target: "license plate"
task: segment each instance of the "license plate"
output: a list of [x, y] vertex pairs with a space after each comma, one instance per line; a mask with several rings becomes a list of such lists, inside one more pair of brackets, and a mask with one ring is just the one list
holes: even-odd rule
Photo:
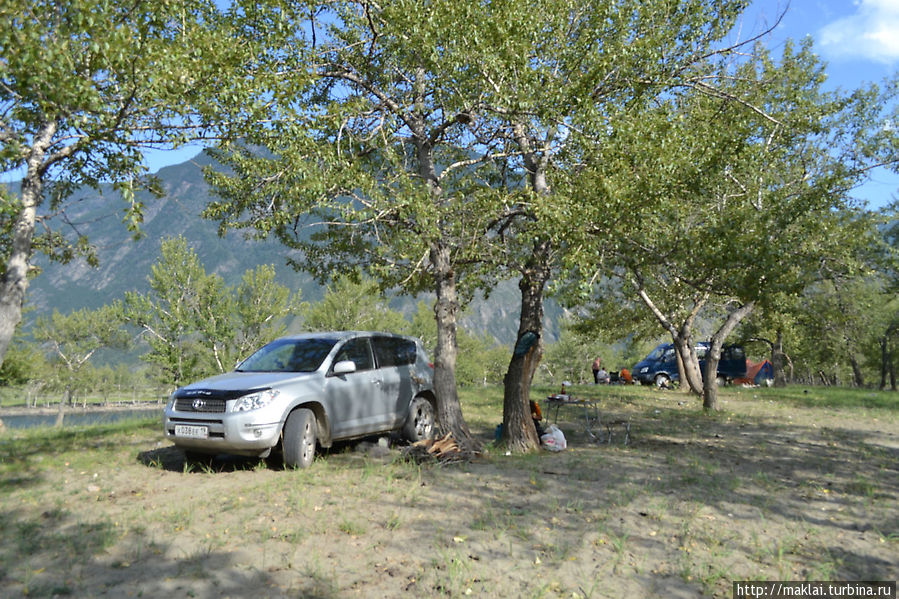
[[202, 439], [208, 439], [208, 427], [204, 426], [180, 425], [175, 425], [175, 435], [179, 437]]

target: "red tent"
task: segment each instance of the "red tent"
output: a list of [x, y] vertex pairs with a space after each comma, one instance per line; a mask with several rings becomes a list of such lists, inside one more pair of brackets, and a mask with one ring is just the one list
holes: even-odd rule
[[734, 379], [734, 384], [763, 384], [764, 380], [769, 379], [773, 379], [773, 368], [770, 362], [767, 360], [754, 364], [747, 358], [747, 367], [746, 376]]

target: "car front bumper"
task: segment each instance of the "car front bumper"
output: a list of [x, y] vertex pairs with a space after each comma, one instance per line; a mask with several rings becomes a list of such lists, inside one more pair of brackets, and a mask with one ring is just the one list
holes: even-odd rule
[[[281, 411], [277, 415], [265, 410], [260, 410], [232, 413], [206, 413], [180, 412], [170, 407], [164, 412], [164, 432], [166, 437], [176, 445], [184, 449], [208, 453], [228, 453], [238, 455], [261, 455], [276, 445], [279, 439], [283, 423], [279, 418]], [[201, 436], [200, 432], [205, 432], [205, 436]]]

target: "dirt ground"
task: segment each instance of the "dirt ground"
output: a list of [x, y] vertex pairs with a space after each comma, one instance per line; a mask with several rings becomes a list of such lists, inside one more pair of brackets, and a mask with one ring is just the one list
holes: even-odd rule
[[[186, 464], [182, 454], [150, 426], [113, 442], [82, 440], [27, 452], [6, 465], [0, 480], [0, 596], [349, 598], [354, 597], [730, 597], [733, 580], [898, 580], [899, 572], [899, 426], [895, 411], [786, 408], [750, 396], [726, 398], [723, 413], [705, 417], [697, 407], [662, 394], [642, 401], [604, 401], [599, 408], [604, 421], [629, 421], [632, 435], [625, 446], [623, 425], [613, 426], [611, 443], [590, 441], [577, 409], [565, 408], [558, 418], [570, 446], [565, 452], [510, 456], [494, 449], [471, 463], [443, 465], [403, 461], [398, 446], [385, 450], [372, 443], [351, 444], [320, 456], [309, 470], [289, 471], [263, 461], [221, 457], [207, 464]], [[472, 428], [488, 448], [494, 434], [486, 421]]]

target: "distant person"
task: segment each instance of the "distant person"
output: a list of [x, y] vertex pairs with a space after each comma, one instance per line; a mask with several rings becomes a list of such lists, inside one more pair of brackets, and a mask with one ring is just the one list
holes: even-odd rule
[[530, 406], [532, 422], [533, 422], [538, 436], [539, 437], [546, 433], [542, 423], [542, 412], [540, 407], [538, 403], [533, 400], [530, 400]]
[[601, 368], [595, 373], [595, 384], [610, 384], [610, 376], [608, 372]]
[[619, 374], [619, 379], [625, 384], [633, 384], [633, 379], [632, 375], [628, 369], [622, 368]]
[[602, 370], [601, 361], [601, 357], [596, 357], [592, 364], [592, 369], [594, 377], [594, 384], [599, 384], [598, 373]]

